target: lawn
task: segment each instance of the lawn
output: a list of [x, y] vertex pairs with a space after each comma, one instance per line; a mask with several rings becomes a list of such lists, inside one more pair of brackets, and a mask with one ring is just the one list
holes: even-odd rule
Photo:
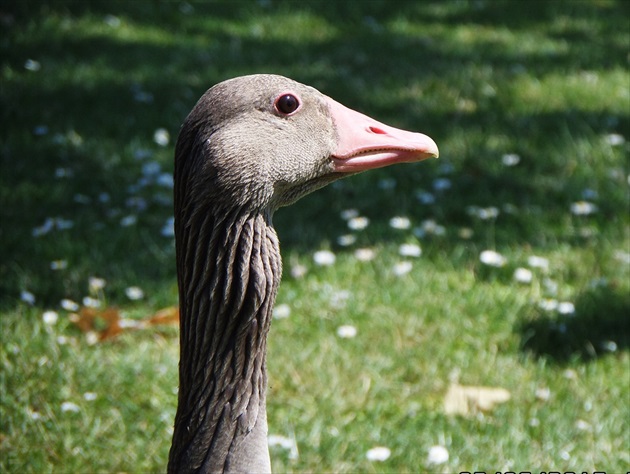
[[[0, 116], [0, 472], [164, 472], [177, 399], [178, 332], [176, 324], [139, 324], [160, 310], [177, 305], [172, 218], [172, 153], [180, 124], [205, 89], [228, 77], [259, 72], [279, 73], [311, 85], [339, 101], [391, 125], [428, 134], [439, 144], [441, 159], [364, 173], [332, 185], [275, 214], [285, 266], [269, 341], [269, 419], [272, 466], [275, 472], [336, 472], [585, 471], [626, 472], [630, 465], [630, 1], [560, 1], [294, 2], [76, 1], [38, 2], [29, 0], [0, 6], [1, 49]], [[124, 327], [111, 338], [109, 314]], [[103, 311], [86, 330], [88, 312]], [[463, 401], [469, 387], [485, 387]]]

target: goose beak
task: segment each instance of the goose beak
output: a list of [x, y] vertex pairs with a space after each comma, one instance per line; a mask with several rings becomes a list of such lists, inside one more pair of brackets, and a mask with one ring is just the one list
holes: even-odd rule
[[407, 131], [388, 126], [360, 113], [346, 107], [332, 99], [327, 97], [329, 109], [336, 127], [338, 138], [336, 149], [332, 155], [332, 160], [335, 171], [353, 173], [382, 167], [398, 163], [418, 162], [428, 158], [440, 156], [436, 142], [426, 135]]

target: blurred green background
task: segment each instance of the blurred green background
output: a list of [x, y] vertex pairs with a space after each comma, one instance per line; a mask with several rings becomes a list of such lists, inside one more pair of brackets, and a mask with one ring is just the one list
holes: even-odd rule
[[[269, 431], [287, 442], [271, 448], [275, 472], [429, 472], [551, 470], [625, 472], [630, 464], [630, 323], [630, 209], [629, 205], [630, 1], [435, 1], [295, 2], [271, 0], [219, 2], [140, 1], [4, 2], [0, 5], [1, 50], [0, 295], [0, 467], [3, 472], [157, 472], [165, 469], [176, 402], [178, 344], [175, 327], [161, 326], [98, 343], [71, 323], [72, 304], [118, 308], [125, 321], [136, 321], [177, 303], [172, 233], [172, 153], [180, 124], [203, 92], [218, 81], [239, 75], [264, 72], [287, 75], [387, 124], [428, 134], [440, 145], [440, 160], [379, 170], [340, 181], [275, 214], [285, 267], [269, 348]], [[442, 405], [449, 387], [454, 383], [504, 388], [512, 399], [494, 408], [452, 416]], [[378, 446], [389, 448], [389, 459], [373, 462], [366, 454]], [[335, 253], [334, 265], [319, 265], [313, 255], [324, 250]], [[439, 463], [428, 455], [435, 445], [446, 447], [450, 458]]]

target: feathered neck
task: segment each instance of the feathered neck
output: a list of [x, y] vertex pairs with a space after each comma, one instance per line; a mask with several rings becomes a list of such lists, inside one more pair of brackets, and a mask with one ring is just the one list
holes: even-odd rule
[[273, 307], [281, 275], [281, 263], [278, 240], [269, 214], [236, 211], [218, 216], [210, 212], [176, 213], [177, 268], [180, 300], [180, 343], [179, 398], [168, 468], [169, 472], [214, 472], [233, 471], [270, 472], [267, 436], [265, 400], [267, 382], [266, 367], [266, 338], [270, 325]]

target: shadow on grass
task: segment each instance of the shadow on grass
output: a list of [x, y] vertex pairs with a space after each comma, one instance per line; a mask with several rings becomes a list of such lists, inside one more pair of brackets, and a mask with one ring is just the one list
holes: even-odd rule
[[551, 315], [541, 311], [524, 322], [517, 328], [522, 340], [522, 350], [535, 356], [546, 358], [554, 362], [562, 364], [575, 360], [588, 361], [621, 351], [627, 351], [630, 347], [630, 294], [616, 290], [610, 287], [597, 287], [584, 292], [575, 302], [575, 313], [570, 315]]
[[[147, 150], [166, 172], [172, 170], [172, 147], [180, 124], [199, 96], [211, 85], [230, 76], [260, 72], [276, 72], [309, 83], [348, 105], [395, 125], [427, 132], [440, 144], [457, 130], [469, 141], [459, 155], [442, 158], [456, 169], [451, 190], [430, 206], [420, 206], [413, 192], [432, 189], [434, 180], [442, 175], [436, 163], [378, 171], [320, 191], [289, 210], [280, 210], [276, 222], [284, 249], [309, 252], [347, 230], [338, 211], [356, 206], [380, 227], [376, 235], [383, 240], [399, 238], [385, 223], [393, 215], [408, 215], [415, 223], [430, 217], [453, 226], [471, 225], [464, 208], [470, 204], [485, 206], [507, 203], [544, 212], [506, 217], [493, 236], [495, 244], [528, 242], [547, 231], [587, 182], [585, 177], [565, 186], [565, 159], [546, 149], [551, 134], [557, 147], [562, 130], [603, 134], [611, 132], [609, 113], [565, 110], [545, 115], [514, 116], [509, 106], [480, 94], [485, 79], [478, 69], [486, 66], [498, 80], [509, 81], [515, 64], [524, 66], [534, 75], [578, 69], [594, 70], [627, 66], [627, 51], [611, 36], [598, 33], [625, 28], [625, 1], [599, 6], [586, 2], [542, 2], [535, 10], [516, 2], [399, 2], [381, 1], [367, 2], [237, 2], [105, 1], [16, 2], [0, 14], [9, 34], [1, 46], [4, 67], [20, 78], [1, 88], [0, 116], [10, 137], [1, 149], [0, 303], [12, 304], [20, 289], [29, 288], [41, 296], [39, 303], [57, 302], [61, 296], [79, 296], [88, 275], [96, 274], [133, 285], [139, 281], [175, 282], [172, 246], [159, 235], [159, 229], [172, 212], [170, 206], [154, 202], [153, 190], [128, 191], [135, 186], [143, 164], [134, 158], [134, 153]], [[423, 33], [398, 33], [384, 29], [387, 22], [400, 17], [413, 24], [488, 25], [498, 28], [543, 29], [559, 14], [575, 14], [597, 30], [572, 28], [552, 34], [571, 45], [561, 54], [518, 53], [487, 40], [447, 47]], [[315, 33], [296, 43], [273, 34], [273, 26], [290, 13], [306, 14], [316, 29], [322, 20], [336, 32], [320, 39]], [[475, 111], [457, 112], [429, 99], [442, 84], [479, 103]], [[32, 231], [51, 216], [74, 220], [74, 229], [32, 241]], [[494, 165], [503, 153], [520, 153], [524, 165], [509, 174]], [[118, 223], [130, 212], [140, 196], [149, 203], [135, 226], [121, 227]], [[169, 148], [158, 148], [151, 138], [158, 127], [166, 127], [172, 136]], [[615, 217], [621, 197], [602, 203], [601, 222]], [[50, 271], [50, 261], [68, 259], [71, 270], [61, 279]], [[510, 148], [490, 147], [488, 137], [511, 137]], [[405, 91], [414, 81], [427, 89], [412, 101]], [[272, 34], [256, 32], [258, 17], [267, 17]], [[396, 182], [396, 190], [374, 192], [385, 177]], [[39, 72], [24, 70], [25, 59], [36, 59], [42, 66]], [[628, 129], [628, 114], [616, 114], [616, 128]], [[545, 174], [553, 177], [550, 188], [531, 177]], [[136, 36], [114, 33], [118, 27], [141, 30]], [[470, 245], [486, 244], [481, 232]], [[69, 168], [73, 174], [59, 179], [57, 174]], [[44, 137], [33, 132], [47, 126]], [[92, 22], [88, 28], [80, 22], [85, 18]], [[10, 42], [19, 36], [18, 48]]]

